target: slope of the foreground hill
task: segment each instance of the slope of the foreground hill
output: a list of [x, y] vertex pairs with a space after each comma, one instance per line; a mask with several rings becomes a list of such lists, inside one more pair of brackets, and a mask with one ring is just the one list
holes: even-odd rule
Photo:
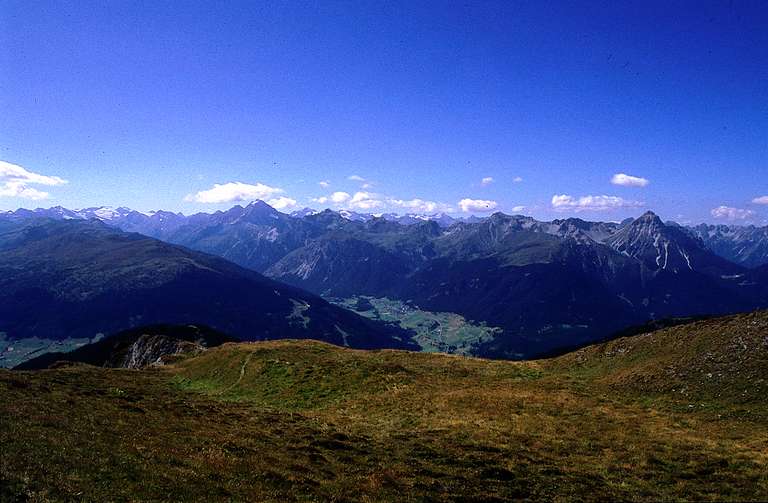
[[[614, 389], [644, 393], [670, 394], [682, 400], [702, 400], [710, 405], [712, 400], [736, 403], [768, 402], [768, 310], [707, 320], [671, 327], [640, 335], [619, 338], [606, 343], [590, 346], [553, 360], [553, 366], [592, 376], [599, 382]], [[696, 407], [704, 405], [692, 402]]]
[[232, 337], [207, 327], [191, 325], [182, 326], [176, 325], [153, 325], [126, 330], [69, 352], [49, 352], [15, 366], [15, 370], [33, 370], [46, 369], [59, 362], [82, 363], [103, 367], [120, 368], [140, 368], [164, 362], [166, 358], [178, 355], [195, 354], [227, 342], [236, 342]]
[[620, 340], [547, 361], [510, 362], [388, 350], [369, 352], [345, 349], [314, 341], [284, 341], [226, 344], [164, 366], [141, 370], [109, 369], [78, 365], [38, 371], [0, 371], [0, 446], [0, 499], [42, 501], [78, 500], [191, 501], [379, 501], [636, 500], [764, 500], [768, 498], [768, 399], [764, 392], [768, 314], [762, 313], [718, 319]]
[[335, 306], [312, 294], [274, 281], [222, 259], [136, 234], [122, 232], [96, 221], [66, 221], [38, 220], [0, 233], [0, 330], [12, 339], [35, 337], [52, 339], [89, 338], [143, 325], [161, 323], [206, 325], [241, 339], [314, 338], [337, 344], [362, 348], [390, 347], [413, 348], [402, 331], [378, 324]]

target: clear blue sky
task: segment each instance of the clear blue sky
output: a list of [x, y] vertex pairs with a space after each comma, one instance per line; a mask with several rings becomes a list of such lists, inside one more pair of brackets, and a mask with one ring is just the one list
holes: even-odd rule
[[[260, 194], [299, 206], [344, 206], [378, 211], [420, 209], [428, 200], [456, 210], [482, 211], [484, 201], [500, 210], [550, 218], [569, 215], [613, 221], [652, 208], [664, 217], [684, 221], [766, 221], [768, 196], [768, 1], [565, 2], [365, 2], [57, 1], [0, 1], [0, 159], [27, 172], [67, 180], [66, 184], [0, 167], [0, 207], [124, 205], [144, 210], [210, 211], [231, 206], [230, 198]], [[628, 186], [610, 183], [619, 172], [644, 179]], [[353, 174], [367, 181], [348, 180]]]

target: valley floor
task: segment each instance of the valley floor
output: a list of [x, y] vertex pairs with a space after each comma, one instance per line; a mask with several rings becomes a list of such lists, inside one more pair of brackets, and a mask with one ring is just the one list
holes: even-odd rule
[[67, 352], [73, 350], [86, 344], [100, 340], [100, 338], [89, 339], [85, 338], [80, 339], [70, 338], [62, 340], [54, 340], [34, 338], [16, 339], [10, 340], [5, 333], [0, 332], [0, 368], [11, 368], [27, 360], [48, 352]]
[[413, 340], [423, 351], [465, 355], [470, 355], [479, 345], [492, 339], [504, 331], [497, 327], [490, 327], [483, 323], [474, 323], [455, 313], [433, 312], [420, 309], [407, 302], [395, 299], [366, 296], [358, 296], [344, 299], [327, 299], [345, 308], [352, 310], [361, 315], [379, 321], [396, 324], [400, 327], [413, 333]]
[[[80, 364], [35, 372], [0, 371], [0, 501], [442, 501], [561, 500], [768, 500], [768, 419], [765, 398], [736, 401], [707, 394], [706, 389], [682, 393], [627, 384], [630, 367], [620, 368], [621, 379], [607, 379], [605, 367], [595, 350], [550, 361], [508, 362], [399, 351], [356, 352], [306, 340], [225, 345], [163, 367], [138, 371], [101, 369]], [[623, 346], [605, 346], [600, 351], [616, 351]]]

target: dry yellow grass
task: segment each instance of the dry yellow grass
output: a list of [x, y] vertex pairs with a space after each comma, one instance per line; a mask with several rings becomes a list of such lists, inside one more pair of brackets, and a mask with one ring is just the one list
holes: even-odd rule
[[[765, 376], [765, 312], [671, 329], [633, 339], [616, 341], [552, 360], [533, 362], [506, 362], [394, 351], [358, 352], [306, 340], [226, 345], [158, 370], [126, 371], [75, 366], [40, 372], [0, 372], [0, 439], [4, 448], [0, 471], [4, 497], [44, 501], [70, 500], [159, 501], [322, 501], [669, 500], [758, 500], [768, 498], [768, 426], [765, 394], [743, 393], [750, 375]], [[752, 353], [737, 353], [739, 374], [721, 378], [719, 388], [699, 376], [735, 366], [729, 357], [734, 342], [746, 342]]]

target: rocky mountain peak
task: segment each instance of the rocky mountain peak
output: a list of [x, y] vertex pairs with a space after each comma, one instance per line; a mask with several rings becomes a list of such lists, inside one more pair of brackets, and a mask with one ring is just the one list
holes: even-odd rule
[[639, 217], [632, 223], [635, 225], [644, 225], [663, 226], [664, 224], [660, 217], [652, 211], [649, 210]]
[[246, 207], [247, 210], [254, 211], [258, 210], [271, 212], [276, 210], [266, 202], [262, 200], [257, 199], [249, 203]]

